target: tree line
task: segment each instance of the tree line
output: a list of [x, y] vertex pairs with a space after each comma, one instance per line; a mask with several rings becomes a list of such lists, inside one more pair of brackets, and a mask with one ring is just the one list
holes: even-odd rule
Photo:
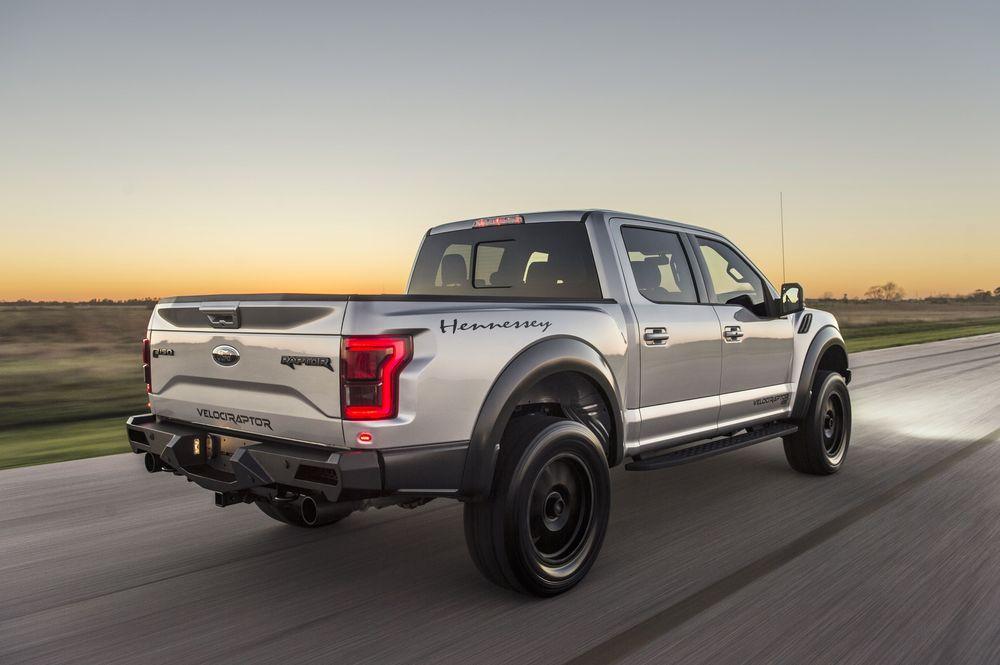
[[87, 301], [66, 301], [50, 300], [38, 301], [26, 299], [19, 299], [15, 301], [0, 301], [0, 305], [33, 306], [51, 306], [55, 305], [70, 306], [91, 306], [95, 305], [104, 306], [143, 306], [154, 307], [158, 301], [158, 298], [147, 297], [145, 298], [136, 298], [120, 300], [110, 299], [91, 299]]
[[[954, 295], [946, 294], [933, 295], [920, 298], [913, 298], [910, 300], [920, 300], [928, 302], [955, 302], [984, 301], [988, 302], [1000, 300], [1000, 285], [992, 290], [986, 289], [977, 289], [971, 293]], [[906, 291], [897, 283], [890, 281], [883, 284], [875, 285], [868, 288], [861, 300], [885, 302], [897, 302], [906, 299]], [[836, 299], [832, 292], [825, 292], [820, 299], [825, 300], [832, 300]], [[844, 294], [841, 300], [849, 300], [848, 295]]]

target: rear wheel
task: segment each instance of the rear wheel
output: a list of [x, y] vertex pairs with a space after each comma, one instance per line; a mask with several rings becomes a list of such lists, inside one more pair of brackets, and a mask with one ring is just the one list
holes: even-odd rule
[[606, 530], [610, 506], [610, 480], [607, 459], [598, 439], [588, 428], [577, 422], [544, 416], [527, 416], [515, 420], [504, 435], [493, 496], [489, 501], [466, 503], [464, 516], [466, 539], [472, 558], [483, 575], [498, 585], [541, 596], [551, 596], [567, 591], [583, 579], [597, 558]]
[[801, 422], [799, 432], [784, 438], [784, 447], [787, 459], [791, 467], [799, 472], [817, 475], [828, 475], [836, 472], [843, 464], [849, 447], [852, 421], [850, 396], [844, 378], [837, 372], [824, 372], [817, 376], [814, 386], [812, 400], [806, 415]]

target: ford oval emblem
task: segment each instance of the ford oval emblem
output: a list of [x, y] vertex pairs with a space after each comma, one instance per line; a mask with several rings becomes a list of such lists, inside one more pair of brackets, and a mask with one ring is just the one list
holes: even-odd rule
[[231, 346], [227, 345], [221, 345], [212, 350], [212, 359], [219, 365], [228, 367], [237, 364], [240, 358], [240, 354], [238, 350]]

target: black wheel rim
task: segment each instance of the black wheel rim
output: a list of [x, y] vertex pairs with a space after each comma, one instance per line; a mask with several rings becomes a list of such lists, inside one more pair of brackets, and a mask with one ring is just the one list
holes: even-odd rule
[[821, 426], [825, 453], [830, 458], [838, 457], [843, 445], [845, 428], [844, 415], [844, 404], [838, 394], [832, 393], [828, 397], [823, 406], [821, 417]]
[[593, 519], [595, 484], [587, 464], [574, 453], [564, 453], [549, 460], [538, 474], [532, 487], [528, 507], [528, 523], [534, 557], [545, 568], [554, 573], [560, 568], [571, 565], [585, 548], [588, 541], [587, 535]]

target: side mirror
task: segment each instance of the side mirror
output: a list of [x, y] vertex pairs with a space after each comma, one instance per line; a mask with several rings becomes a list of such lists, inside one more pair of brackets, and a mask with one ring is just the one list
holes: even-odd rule
[[787, 283], [782, 285], [779, 306], [779, 315], [784, 316], [802, 311], [804, 308], [804, 292], [802, 286], [797, 283]]

